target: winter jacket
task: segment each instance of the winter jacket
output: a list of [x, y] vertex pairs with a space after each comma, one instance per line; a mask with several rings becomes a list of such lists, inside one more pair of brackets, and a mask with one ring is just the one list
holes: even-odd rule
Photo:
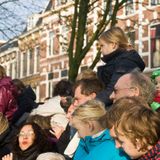
[[35, 109], [31, 112], [31, 115], [38, 115], [36, 114], [40, 115], [45, 116], [50, 116], [54, 114], [60, 113], [65, 114], [65, 113], [61, 106], [60, 105], [60, 96], [56, 96], [50, 99], [46, 102], [44, 104], [40, 105]]
[[11, 121], [14, 113], [17, 109], [17, 103], [15, 97], [17, 93], [16, 94], [16, 89], [14, 85], [13, 85], [10, 77], [5, 77], [1, 79], [0, 80], [0, 112], [1, 112], [6, 116], [9, 121]]
[[142, 59], [138, 53], [134, 50], [126, 51], [128, 50], [122, 49], [117, 49], [117, 50], [108, 55], [103, 56], [102, 61], [106, 63], [105, 65], [101, 66], [98, 67], [97, 74], [98, 77], [102, 82], [105, 86], [105, 89], [97, 95], [97, 99], [98, 99], [105, 103], [106, 106], [108, 106], [112, 103], [109, 97], [113, 91], [114, 86], [119, 78], [124, 74], [128, 73], [134, 69], [136, 68], [141, 71], [143, 71], [145, 67], [145, 65]]
[[34, 92], [30, 86], [27, 86], [22, 92], [22, 93], [18, 95], [17, 99], [18, 107], [17, 111], [14, 113], [12, 121], [12, 124], [16, 123], [23, 114], [27, 112], [28, 113], [30, 113], [32, 110], [33, 109], [37, 107], [39, 105], [34, 101], [36, 100], [36, 96]]
[[124, 160], [128, 159], [124, 152], [118, 149], [116, 149], [114, 141], [110, 136], [109, 131], [107, 128], [104, 132], [97, 137], [95, 138], [90, 137], [92, 136], [87, 136], [83, 139], [81, 139], [75, 154], [73, 160]]
[[1, 160], [3, 156], [10, 153], [11, 147], [11, 136], [10, 132], [11, 134], [11, 129], [10, 128], [6, 129], [3, 133], [0, 134], [0, 158]]

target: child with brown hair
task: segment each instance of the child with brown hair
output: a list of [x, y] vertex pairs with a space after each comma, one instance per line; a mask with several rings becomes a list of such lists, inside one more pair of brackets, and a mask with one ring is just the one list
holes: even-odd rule
[[[159, 113], [154, 111], [150, 108], [145, 105], [141, 104], [137, 101], [137, 104], [132, 104], [126, 101], [124, 105], [128, 106], [128, 109], [124, 111], [119, 120], [114, 127], [115, 132], [117, 137], [118, 143], [116, 143], [116, 147], [119, 148], [123, 148], [124, 151], [129, 155], [131, 159], [144, 160], [160, 160], [160, 122]], [[129, 110], [129, 106], [131, 106], [130, 108]]]

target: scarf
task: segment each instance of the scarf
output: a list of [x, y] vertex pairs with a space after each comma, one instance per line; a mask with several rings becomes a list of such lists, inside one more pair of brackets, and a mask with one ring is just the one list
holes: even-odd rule
[[125, 52], [127, 51], [124, 49], [118, 48], [120, 49], [118, 49], [107, 55], [104, 55], [101, 59], [102, 61], [106, 63], [112, 60], [121, 55]]
[[15, 154], [13, 151], [13, 156], [14, 158], [12, 159], [17, 160], [36, 160], [37, 156], [41, 153], [40, 152], [38, 148], [37, 145], [35, 145], [28, 148], [28, 149], [23, 151], [19, 148]]

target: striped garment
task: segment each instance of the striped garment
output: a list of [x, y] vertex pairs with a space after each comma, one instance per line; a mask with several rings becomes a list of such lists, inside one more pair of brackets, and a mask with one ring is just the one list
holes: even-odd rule
[[160, 160], [160, 139], [157, 144], [150, 150], [144, 155], [137, 160]]

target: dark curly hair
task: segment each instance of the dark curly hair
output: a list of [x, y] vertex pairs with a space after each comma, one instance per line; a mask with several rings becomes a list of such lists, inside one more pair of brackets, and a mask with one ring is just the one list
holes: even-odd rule
[[51, 143], [49, 143], [47, 136], [42, 128], [37, 124], [33, 122], [28, 122], [20, 126], [17, 132], [17, 136], [15, 138], [13, 142], [13, 152], [17, 154], [18, 154], [22, 151], [21, 150], [19, 146], [19, 143], [18, 136], [22, 128], [27, 125], [31, 125], [33, 129], [35, 136], [34, 142], [27, 150], [32, 147], [36, 147], [38, 151], [42, 153], [42, 152], [51, 151], [52, 149]]
[[64, 79], [60, 81], [54, 86], [53, 96], [57, 96], [58, 95], [66, 97], [67, 96], [73, 96], [73, 92], [72, 88], [73, 84], [68, 80], [64, 80]]

